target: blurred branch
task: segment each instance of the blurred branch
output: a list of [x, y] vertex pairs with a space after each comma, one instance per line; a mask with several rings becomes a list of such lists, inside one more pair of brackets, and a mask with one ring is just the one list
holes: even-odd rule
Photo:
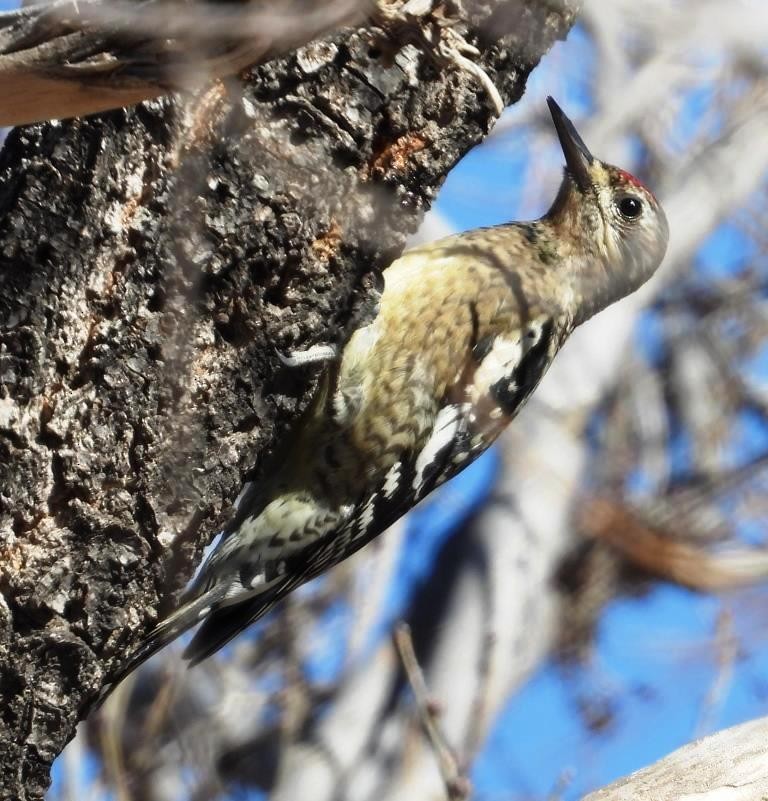
[[99, 729], [100, 743], [100, 748], [104, 761], [104, 772], [110, 786], [114, 788], [117, 801], [131, 801], [131, 795], [128, 785], [128, 779], [123, 750], [123, 742], [121, 734], [126, 724], [126, 714], [130, 687], [119, 687], [102, 719], [104, 724]]
[[353, 662], [363, 654], [365, 648], [370, 645], [371, 634], [380, 618], [393, 582], [396, 578], [405, 541], [406, 525], [405, 519], [401, 519], [388, 529], [385, 536], [378, 538], [359, 554], [347, 567], [354, 572], [354, 579], [348, 596], [351, 607], [355, 612], [348, 639], [347, 656], [347, 664]]
[[[196, 4], [146, 2], [139, 5], [111, 0], [54, 0], [52, 4], [34, 5], [0, 15], [0, 79], [7, 88], [0, 102], [0, 126], [25, 124], [45, 119], [74, 117], [131, 105], [175, 91], [196, 92], [213, 80], [231, 75], [301, 46], [342, 27], [370, 22], [393, 40], [393, 51], [409, 42], [417, 44], [437, 62], [469, 73], [483, 88], [499, 117], [504, 106], [500, 93], [482, 66], [472, 60], [481, 53], [451, 26], [464, 20], [460, 4], [446, 0], [294, 0], [288, 6], [269, 0], [229, 5], [200, 2]], [[302, 67], [310, 73], [334, 58], [337, 49], [319, 43], [303, 56]]]
[[658, 576], [700, 591], [717, 591], [745, 586], [765, 579], [768, 575], [768, 553], [751, 548], [733, 548], [712, 554], [705, 549], [682, 541], [672, 533], [659, 531], [643, 520], [639, 514], [622, 502], [606, 498], [593, 497], [583, 502], [579, 516], [580, 527], [584, 532], [609, 544], [637, 565]]
[[372, 8], [372, 0], [296, 0], [288, 4], [266, 0], [244, 4], [144, 2], [138, 5], [107, 0], [57, 0], [49, 4], [35, 5], [0, 14], [0, 83], [4, 87], [0, 103], [0, 126], [20, 125], [45, 119], [75, 117], [131, 105], [175, 91], [198, 91], [207, 83], [265, 61], [341, 27], [362, 23]]
[[371, 739], [380, 726], [390, 700], [397, 669], [394, 650], [388, 642], [378, 648], [366, 662], [347, 676], [327, 714], [317, 722], [311, 739], [300, 738], [283, 753], [279, 772], [270, 796], [276, 801], [294, 801], [299, 798], [311, 798], [322, 801], [339, 797], [340, 790], [352, 796], [355, 780], [355, 772], [364, 761]]
[[716, 623], [715, 639], [716, 675], [703, 700], [695, 730], [695, 737], [700, 737], [707, 733], [711, 728], [717, 709], [725, 700], [733, 680], [735, 663], [739, 655], [739, 640], [735, 631], [733, 613], [728, 609], [724, 609], [719, 613]]
[[456, 757], [443, 732], [439, 721], [440, 709], [434, 699], [430, 697], [423, 673], [416, 658], [409, 625], [402, 623], [395, 628], [394, 641], [414, 697], [424, 731], [434, 751], [443, 781], [445, 785], [447, 796], [452, 801], [463, 801], [471, 795], [471, 786], [468, 779], [460, 769]]

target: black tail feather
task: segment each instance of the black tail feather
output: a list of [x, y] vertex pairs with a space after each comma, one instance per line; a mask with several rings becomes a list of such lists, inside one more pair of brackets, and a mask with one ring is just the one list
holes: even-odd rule
[[98, 708], [120, 682], [143, 663], [175, 639], [198, 623], [206, 608], [215, 602], [208, 593], [186, 603], [156, 626], [140, 644], [137, 648], [110, 678], [108, 683], [103, 686], [93, 708]]
[[302, 581], [294, 577], [288, 577], [280, 583], [267, 589], [258, 595], [239, 603], [219, 605], [222, 599], [215, 587], [196, 598], [192, 598], [154, 628], [138, 647], [110, 678], [109, 684], [104, 685], [93, 707], [98, 708], [122, 679], [175, 639], [202, 621], [200, 627], [182, 654], [191, 668], [217, 651], [255, 621], [271, 610], [273, 606]]
[[294, 587], [290, 579], [240, 603], [222, 606], [208, 615], [183, 652], [183, 658], [188, 661], [188, 666], [193, 667], [220, 649], [246, 628], [270, 611], [279, 600]]

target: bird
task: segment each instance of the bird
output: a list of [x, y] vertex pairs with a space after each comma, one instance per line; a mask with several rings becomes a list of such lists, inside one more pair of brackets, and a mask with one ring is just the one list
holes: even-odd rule
[[294, 589], [341, 562], [380, 534], [433, 490], [466, 467], [492, 444], [523, 406], [574, 329], [610, 305], [638, 289], [657, 271], [666, 251], [669, 225], [658, 199], [638, 178], [593, 156], [561, 107], [550, 97], [546, 100], [565, 160], [563, 179], [549, 211], [540, 219], [471, 230], [408, 250], [385, 270], [377, 316], [354, 331], [342, 349], [322, 344], [281, 358], [289, 367], [322, 366], [316, 394], [281, 450], [274, 470], [246, 491], [222, 537], [185, 592], [177, 608], [146, 636], [108, 687], [183, 632], [198, 626], [183, 655], [191, 666], [208, 657], [257, 620]]

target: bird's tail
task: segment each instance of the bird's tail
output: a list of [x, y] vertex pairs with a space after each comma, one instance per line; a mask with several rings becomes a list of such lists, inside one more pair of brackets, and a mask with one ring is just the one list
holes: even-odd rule
[[193, 667], [219, 650], [241, 632], [270, 611], [296, 584], [292, 577], [288, 577], [275, 585], [266, 588], [254, 596], [236, 604], [221, 606], [208, 615], [183, 652], [183, 657], [187, 662], [189, 667]]
[[219, 600], [215, 587], [208, 591], [191, 599], [162, 621], [152, 630], [110, 679], [109, 683], [102, 688], [93, 708], [99, 707], [121, 680], [169, 643], [197, 624]]

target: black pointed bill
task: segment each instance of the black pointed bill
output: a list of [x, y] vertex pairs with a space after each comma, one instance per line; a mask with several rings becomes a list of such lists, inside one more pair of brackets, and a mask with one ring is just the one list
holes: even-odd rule
[[590, 187], [592, 182], [590, 176], [589, 167], [593, 163], [594, 158], [571, 122], [554, 99], [550, 96], [547, 101], [563, 152], [568, 170], [582, 191], [586, 191]]

